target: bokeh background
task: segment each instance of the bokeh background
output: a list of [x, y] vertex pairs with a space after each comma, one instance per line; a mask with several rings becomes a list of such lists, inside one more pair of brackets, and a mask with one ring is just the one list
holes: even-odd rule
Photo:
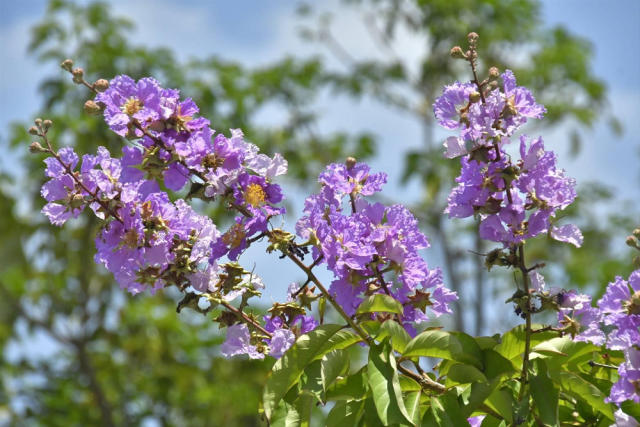
[[[585, 289], [597, 296], [616, 274], [628, 274], [632, 264], [623, 238], [640, 223], [640, 55], [640, 3], [634, 0], [607, 2], [596, 0], [379, 0], [310, 2], [292, 1], [211, 1], [127, 0], [107, 2], [52, 0], [0, 1], [0, 397], [0, 425], [263, 425], [257, 413], [260, 388], [270, 364], [218, 358], [219, 330], [209, 321], [186, 311], [176, 314], [177, 294], [169, 290], [159, 295], [128, 296], [93, 261], [93, 237], [99, 224], [87, 215], [59, 229], [48, 225], [41, 213], [42, 157], [26, 152], [31, 140], [26, 132], [35, 116], [54, 120], [53, 136], [58, 145], [75, 145], [79, 152], [94, 151], [99, 144], [116, 150], [122, 143], [97, 119], [81, 111], [88, 91], [72, 84], [57, 64], [69, 56], [94, 80], [125, 73], [137, 78], [150, 75], [194, 98], [218, 132], [238, 127], [266, 152], [281, 152], [289, 159], [290, 175], [283, 183], [287, 191], [290, 227], [300, 213], [305, 196], [316, 189], [315, 177], [324, 164], [353, 156], [390, 175], [383, 201], [407, 203], [419, 219], [433, 246], [424, 252], [430, 266], [442, 266], [448, 286], [460, 292], [455, 314], [438, 322], [474, 334], [494, 334], [519, 322], [511, 307], [503, 304], [513, 291], [513, 277], [506, 271], [484, 272], [479, 254], [493, 248], [475, 238], [473, 221], [448, 220], [441, 214], [459, 164], [441, 158], [441, 143], [447, 135], [436, 128], [430, 107], [444, 84], [470, 77], [467, 68], [447, 56], [452, 45], [463, 44], [468, 31], [479, 32], [483, 70], [492, 65], [513, 68], [521, 84], [528, 85], [549, 110], [546, 120], [528, 125], [525, 133], [544, 136], [547, 146], [557, 152], [560, 166], [578, 181], [579, 199], [565, 214], [584, 229], [585, 245], [578, 250], [540, 238], [528, 244], [529, 263], [547, 261], [544, 273], [550, 286]], [[264, 305], [283, 298], [289, 283], [302, 277], [284, 260], [274, 260], [256, 246], [240, 259], [265, 280]], [[223, 226], [228, 219], [225, 211], [200, 205]]]

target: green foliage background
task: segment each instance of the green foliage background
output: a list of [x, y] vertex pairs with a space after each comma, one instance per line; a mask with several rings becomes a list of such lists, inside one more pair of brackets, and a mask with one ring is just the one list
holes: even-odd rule
[[[449, 286], [458, 290], [470, 285], [491, 298], [481, 258], [468, 255], [469, 244], [479, 253], [487, 249], [474, 236], [472, 222], [446, 221], [441, 213], [458, 164], [443, 159], [430, 108], [442, 85], [467, 76], [467, 71], [447, 56], [451, 46], [461, 44], [471, 29], [480, 34], [483, 64], [512, 67], [521, 84], [529, 86], [550, 111], [542, 126], [555, 126], [571, 119], [578, 129], [589, 129], [598, 117], [606, 117], [606, 87], [591, 71], [591, 44], [561, 28], [547, 28], [540, 20], [540, 3], [530, 0], [345, 1], [342, 7], [356, 8], [364, 16], [377, 15], [372, 35], [382, 50], [388, 50], [401, 26], [423, 38], [428, 47], [416, 75], [401, 58], [389, 54], [386, 61], [360, 61], [342, 48], [340, 37], [331, 32], [331, 18], [318, 15], [311, 6], [300, 5], [300, 14], [309, 43], [322, 43], [344, 64], [340, 72], [328, 67], [323, 59], [287, 57], [262, 68], [250, 68], [218, 56], [195, 58], [181, 63], [173, 51], [136, 45], [128, 38], [135, 24], [112, 14], [107, 4], [95, 2], [84, 6], [66, 0], [50, 0], [47, 13], [33, 30], [29, 50], [42, 64], [57, 63], [70, 56], [94, 79], [125, 73], [137, 78], [150, 75], [194, 98], [216, 129], [239, 128], [265, 152], [281, 152], [289, 161], [291, 179], [303, 186], [310, 184], [322, 165], [351, 155], [363, 160], [376, 154], [376, 137], [370, 132], [323, 133], [314, 129], [320, 114], [314, 101], [325, 91], [392, 106], [424, 126], [424, 145], [407, 156], [404, 177], [421, 181], [422, 201], [412, 208], [437, 247], [441, 247]], [[26, 155], [28, 119], [12, 126], [9, 150], [17, 154], [23, 174], [0, 176], [0, 326], [1, 368], [0, 412], [16, 425], [137, 425], [149, 417], [165, 425], [261, 425], [257, 409], [269, 364], [217, 358], [220, 335], [207, 319], [174, 311], [177, 296], [170, 292], [132, 298], [119, 290], [111, 277], [93, 263], [93, 240], [98, 224], [89, 214], [61, 229], [50, 226], [38, 212], [43, 204], [38, 191], [43, 181], [41, 157]], [[593, 209], [613, 196], [603, 187], [582, 188], [580, 200], [567, 215], [577, 218], [585, 234], [585, 248], [575, 252], [538, 239], [527, 253], [531, 260], [555, 260], [549, 280], [565, 287], [602, 286], [616, 274], [628, 274], [629, 262], [611, 255], [610, 238], [633, 229], [634, 212], [617, 213], [606, 227]], [[99, 144], [116, 151], [122, 143], [96, 118], [83, 114], [80, 107], [90, 94], [59, 71], [41, 83], [42, 108], [33, 115], [52, 119], [55, 124], [51, 136], [59, 145], [74, 145], [79, 153], [94, 151]], [[455, 329], [479, 332], [486, 328], [486, 305], [481, 298], [469, 302], [463, 294], [453, 322]], [[268, 105], [287, 113], [284, 123], [272, 126], [258, 125], [255, 116]], [[32, 353], [44, 344], [52, 357], [7, 358], [8, 350], [22, 341]], [[210, 209], [212, 217], [224, 222], [225, 212]], [[472, 314], [473, 323], [463, 317], [463, 310]], [[505, 289], [511, 285], [510, 277], [505, 275]], [[572, 141], [579, 145], [579, 130]], [[527, 55], [513, 55], [522, 48]]]

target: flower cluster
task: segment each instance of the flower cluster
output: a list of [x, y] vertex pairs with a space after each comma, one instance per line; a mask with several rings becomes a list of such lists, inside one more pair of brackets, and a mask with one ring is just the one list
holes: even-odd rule
[[[329, 290], [348, 315], [353, 315], [366, 296], [381, 293], [389, 294], [404, 305], [404, 311], [400, 320], [411, 333], [416, 333], [411, 323], [421, 323], [428, 319], [425, 311], [428, 306], [436, 316], [451, 312], [448, 303], [458, 298], [455, 294], [443, 286], [441, 269], [430, 269], [418, 251], [429, 246], [426, 237], [419, 229], [416, 218], [402, 205], [385, 206], [379, 203], [371, 203], [363, 198], [378, 192], [386, 181], [385, 173], [370, 173], [368, 165], [349, 161], [345, 164], [330, 164], [318, 178], [322, 186], [321, 192], [306, 199], [304, 211], [306, 215], [299, 220], [296, 226], [298, 235], [313, 245], [313, 257], [325, 263], [335, 277]], [[347, 200], [350, 207], [344, 208]]]
[[589, 342], [608, 349], [622, 351], [626, 360], [618, 367], [619, 379], [613, 386], [608, 401], [618, 404], [630, 399], [640, 404], [640, 270], [635, 270], [626, 281], [618, 275], [607, 287], [606, 292], [594, 308], [590, 296], [576, 292], [557, 289], [546, 290], [541, 274], [531, 273], [538, 277], [531, 282], [537, 285], [532, 289], [544, 298], [550, 298], [555, 301], [558, 314], [559, 330], [572, 336], [575, 341]]
[[[635, 270], [629, 277], [628, 281], [619, 276], [609, 284], [604, 295], [597, 303], [596, 315], [587, 327], [586, 333], [579, 335], [597, 344], [603, 344], [611, 350], [621, 350], [626, 360], [618, 367], [619, 379], [613, 386], [607, 401], [619, 404], [627, 400], [631, 400], [640, 404], [640, 270]], [[599, 330], [602, 340], [591, 340], [592, 330]]]
[[[121, 158], [113, 157], [105, 147], [99, 147], [97, 155], [84, 155], [81, 161], [72, 148], [63, 148], [55, 152], [46, 139], [46, 130], [36, 131], [49, 146], [40, 150], [52, 155], [45, 160], [48, 180], [41, 189], [47, 203], [42, 211], [54, 225], [63, 225], [69, 218], [75, 218], [88, 206], [104, 221], [96, 239], [96, 262], [102, 263], [114, 276], [120, 286], [135, 294], [149, 288], [152, 292], [169, 285], [176, 285], [188, 295], [197, 295], [199, 310], [207, 310], [213, 300], [227, 303], [240, 295], [244, 297], [258, 295], [262, 285], [254, 280], [248, 286], [242, 277], [246, 274], [233, 263], [219, 264], [223, 256], [235, 261], [253, 236], [268, 232], [268, 222], [271, 217], [285, 213], [284, 207], [278, 205], [283, 199], [282, 190], [272, 179], [287, 172], [287, 163], [278, 153], [272, 158], [260, 153], [256, 146], [245, 141], [241, 130], [231, 130], [231, 137], [214, 133], [206, 119], [196, 117], [199, 109], [191, 99], [181, 100], [178, 90], [162, 88], [154, 78], [144, 78], [136, 82], [128, 76], [118, 76], [98, 89], [94, 104], [104, 112], [105, 121], [114, 132], [128, 139], [131, 143], [123, 147]], [[162, 183], [168, 190], [181, 191], [189, 181], [193, 182], [189, 195], [209, 200], [220, 198], [239, 212], [232, 226], [221, 234], [211, 219], [197, 213], [182, 199], [172, 201], [168, 193], [161, 189]], [[240, 337], [247, 327], [235, 318], [222, 322], [229, 326], [230, 337]], [[273, 355], [281, 355], [288, 347], [278, 344], [283, 331], [274, 330], [274, 339], [265, 339], [266, 345], [273, 341]]]
[[572, 203], [576, 196], [574, 180], [565, 176], [563, 170], [557, 168], [555, 153], [545, 150], [542, 137], [531, 141], [525, 136], [520, 137], [520, 158], [515, 164], [505, 149], [516, 130], [530, 118], [541, 118], [546, 111], [544, 107], [536, 103], [528, 89], [517, 85], [513, 73], [508, 70], [499, 76], [503, 84], [498, 84], [498, 75], [495, 70], [493, 84], [479, 90], [474, 83], [457, 83], [445, 87], [443, 95], [436, 100], [434, 107], [436, 119], [446, 129], [459, 131], [459, 137], [449, 137], [445, 143], [447, 158], [461, 157], [461, 175], [456, 179], [457, 185], [450, 194], [445, 212], [451, 217], [462, 218], [473, 216], [480, 217], [480, 236], [487, 240], [503, 243], [505, 247], [512, 246], [543, 233], [548, 233], [552, 238], [579, 246], [582, 242], [582, 236], [578, 228], [573, 225], [556, 226], [553, 221], [557, 211], [564, 209]]

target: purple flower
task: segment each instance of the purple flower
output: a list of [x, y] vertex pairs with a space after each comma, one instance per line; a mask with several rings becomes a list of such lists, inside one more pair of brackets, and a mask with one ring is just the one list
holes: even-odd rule
[[[104, 116], [106, 121], [110, 128], [119, 135], [124, 136], [128, 133], [130, 124], [134, 118], [145, 128], [155, 121], [162, 118], [161, 102], [162, 90], [156, 80], [152, 78], [144, 78], [136, 82], [130, 77], [125, 75], [120, 75], [111, 80], [109, 88], [104, 92], [97, 95], [95, 100], [105, 105]], [[141, 132], [137, 129], [136, 134], [141, 137]]]
[[286, 351], [294, 344], [295, 340], [295, 336], [293, 332], [287, 329], [277, 329], [273, 332], [269, 343], [270, 351], [270, 355], [275, 358], [278, 359], [283, 356]]
[[460, 128], [460, 109], [465, 107], [469, 102], [469, 95], [475, 91], [475, 86], [470, 83], [463, 83], [455, 82], [454, 84], [445, 86], [442, 96], [437, 98], [433, 106], [435, 116], [439, 124], [445, 128], [451, 130]]
[[486, 416], [484, 415], [480, 415], [478, 416], [471, 417], [466, 419], [469, 423], [470, 427], [480, 427], [483, 421]]
[[606, 402], [611, 402], [619, 405], [625, 401], [630, 400], [636, 403], [640, 403], [640, 349], [635, 347], [631, 347], [624, 350], [625, 360], [618, 368], [619, 380], [611, 387], [610, 396], [605, 399]]
[[228, 327], [226, 340], [221, 347], [221, 353], [228, 358], [239, 355], [246, 354], [252, 359], [264, 359], [264, 354], [257, 351], [257, 347], [250, 344], [251, 337], [248, 328], [245, 324], [237, 324]]

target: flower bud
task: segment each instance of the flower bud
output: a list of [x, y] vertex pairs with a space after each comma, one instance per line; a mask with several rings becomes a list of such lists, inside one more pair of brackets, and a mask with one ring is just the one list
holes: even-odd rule
[[348, 170], [350, 170], [354, 167], [356, 163], [356, 159], [354, 157], [348, 156], [345, 162]]
[[99, 114], [102, 110], [102, 108], [96, 102], [92, 100], [89, 100], [84, 103], [84, 111], [89, 114]]
[[67, 59], [63, 61], [60, 66], [65, 70], [71, 72], [72, 70], [73, 65], [73, 61], [71, 59]]
[[499, 77], [499, 71], [497, 67], [491, 67], [489, 70], [489, 77], [493, 79]]
[[42, 125], [44, 132], [47, 132], [50, 128], [52, 125], [52, 121], [48, 119], [42, 122]]
[[636, 238], [640, 239], [640, 228], [635, 228], [637, 229], [634, 229], [632, 233]]
[[467, 36], [468, 41], [471, 45], [475, 45], [479, 37], [477, 33], [473, 32], [470, 32]]
[[29, 151], [32, 153], [45, 152], [46, 150], [42, 147], [40, 143], [36, 141], [33, 141], [29, 146]]
[[98, 92], [102, 92], [106, 91], [109, 87], [109, 82], [105, 79], [98, 79], [93, 85], [93, 86]]
[[71, 72], [73, 76], [73, 82], [79, 84], [83, 82], [84, 70], [81, 68], [76, 68], [71, 71]]
[[471, 103], [477, 103], [481, 98], [480, 93], [476, 91], [469, 93], [469, 99]]
[[39, 127], [42, 125], [42, 119], [40, 118], [36, 118], [34, 121], [35, 125]]
[[28, 129], [28, 133], [32, 135], [38, 135], [39, 132], [37, 127], [35, 126], [33, 126]]
[[69, 205], [72, 209], [76, 209], [79, 208], [84, 205], [84, 197], [80, 194], [74, 194], [71, 199], [69, 203]]
[[466, 57], [460, 46], [455, 46], [450, 50], [450, 54], [452, 58], [459, 59], [465, 59]]
[[625, 242], [626, 242], [627, 245], [634, 248], [639, 248], [638, 244], [638, 240], [633, 236], [631, 235], [627, 237]]

